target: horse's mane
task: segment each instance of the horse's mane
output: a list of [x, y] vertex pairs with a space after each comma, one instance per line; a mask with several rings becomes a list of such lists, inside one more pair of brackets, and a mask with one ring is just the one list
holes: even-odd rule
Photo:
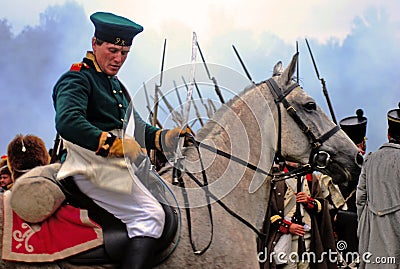
[[257, 87], [264, 82], [260, 82], [262, 83], [252, 84], [244, 88], [244, 90], [237, 94], [232, 98], [230, 99], [217, 110], [211, 119], [208, 120], [204, 126], [200, 129], [196, 135], [197, 139], [201, 140], [205, 138], [209, 135], [216, 133], [214, 132], [219, 132], [221, 127], [220, 127], [218, 123], [218, 119], [223, 118], [224, 114], [228, 112], [228, 108], [231, 108], [237, 101], [241, 100], [244, 95], [251, 91], [256, 87]]

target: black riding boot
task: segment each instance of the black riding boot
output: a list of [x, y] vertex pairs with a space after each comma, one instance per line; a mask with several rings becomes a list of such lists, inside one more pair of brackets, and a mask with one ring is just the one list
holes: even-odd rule
[[123, 259], [121, 269], [151, 269], [154, 257], [154, 251], [156, 244], [156, 239], [149, 237], [134, 237], [130, 239], [130, 240], [126, 248], [125, 258]]

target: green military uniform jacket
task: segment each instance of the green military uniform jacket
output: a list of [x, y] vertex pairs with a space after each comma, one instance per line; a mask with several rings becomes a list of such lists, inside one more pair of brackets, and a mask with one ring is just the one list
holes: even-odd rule
[[72, 65], [71, 69], [60, 77], [53, 89], [53, 101], [56, 112], [56, 129], [62, 138], [89, 150], [96, 151], [98, 147], [101, 132], [117, 129], [123, 129], [124, 124], [129, 117], [128, 112], [134, 114], [135, 124], [135, 138], [141, 146], [150, 149], [155, 149], [155, 133], [159, 129], [145, 122], [134, 109], [129, 109], [130, 98], [126, 89], [116, 76], [109, 76], [102, 72], [98, 65], [92, 52], [88, 52], [82, 63]]

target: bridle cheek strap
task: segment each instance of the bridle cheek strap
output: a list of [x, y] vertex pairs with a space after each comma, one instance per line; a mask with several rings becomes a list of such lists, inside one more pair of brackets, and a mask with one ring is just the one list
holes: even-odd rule
[[[324, 134], [317, 138], [311, 130], [298, 115], [296, 109], [287, 101], [286, 96], [292, 92], [296, 87], [300, 87], [298, 83], [291, 84], [288, 88], [283, 91], [272, 77], [265, 82], [275, 98], [274, 99], [278, 109], [278, 121], [279, 119], [278, 126], [278, 137], [277, 158], [282, 158], [281, 153], [281, 112], [279, 107], [279, 103], [282, 103], [288, 113], [296, 123], [301, 130], [310, 140], [312, 145], [312, 149], [309, 160], [312, 167], [317, 166], [315, 167], [321, 168], [322, 166], [316, 163], [316, 157], [323, 152], [317, 150], [322, 146], [322, 144], [340, 130], [340, 126], [336, 125], [330, 130]], [[326, 161], [329, 161], [329, 154], [325, 152], [322, 154], [326, 154]]]
[[334, 127], [329, 131], [322, 135], [317, 139], [321, 144], [326, 141], [337, 132], [341, 129], [340, 126], [337, 125]]

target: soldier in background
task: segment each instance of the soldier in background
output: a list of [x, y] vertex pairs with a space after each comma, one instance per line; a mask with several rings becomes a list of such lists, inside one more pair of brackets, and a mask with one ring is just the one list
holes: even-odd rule
[[10, 171], [7, 164], [7, 158], [6, 156], [2, 156], [0, 162], [0, 188], [1, 186], [0, 192], [3, 192], [12, 188], [13, 182]]
[[[400, 221], [400, 209], [399, 205], [400, 195], [399, 174], [400, 176], [400, 108], [389, 110], [387, 114], [388, 128], [387, 132], [388, 142], [384, 143], [378, 150], [366, 156], [362, 168], [356, 193], [357, 210], [358, 218], [359, 252], [362, 257], [367, 257], [368, 260], [364, 259], [360, 259], [360, 268], [399, 268], [400, 264], [400, 235], [398, 225]], [[381, 265], [377, 265], [375, 261], [385, 261], [382, 259], [386, 259], [387, 264]]]
[[367, 119], [364, 115], [364, 113], [362, 109], [357, 109], [356, 114], [356, 116], [352, 116], [342, 119], [339, 123], [342, 130], [346, 132], [346, 133], [356, 145], [359, 149], [361, 154], [364, 155], [366, 151], [366, 137]]
[[[336, 264], [334, 260], [336, 251], [331, 223], [331, 219], [328, 210], [328, 202], [323, 198], [319, 182], [314, 172], [300, 177], [294, 176], [284, 180], [271, 180], [271, 195], [269, 203], [269, 208], [264, 222], [262, 231], [266, 233], [267, 237], [264, 245], [259, 245], [260, 250], [266, 250], [265, 257], [265, 261], [260, 262], [261, 269], [288, 269], [297, 268], [306, 269], [310, 268], [317, 269], [330, 269], [337, 268]], [[276, 173], [287, 173], [298, 168], [298, 163], [286, 161], [283, 166], [277, 169]], [[331, 259], [322, 253], [331, 253]], [[298, 259], [294, 259], [297, 255]]]
[[[339, 208], [334, 219], [334, 227], [338, 242], [339, 241], [343, 241], [347, 244], [344, 244], [345, 248], [339, 250], [345, 259], [348, 252], [356, 253], [358, 250], [357, 225], [356, 192], [358, 181], [344, 183], [339, 185], [340, 190], [345, 200], [345, 206]], [[361, 154], [364, 155], [366, 150], [366, 136], [367, 120], [362, 109], [357, 109], [355, 116], [346, 117], [339, 122], [341, 128], [358, 147]], [[346, 262], [351, 264], [353, 261], [346, 260]], [[346, 268], [352, 268], [351, 266]]]

